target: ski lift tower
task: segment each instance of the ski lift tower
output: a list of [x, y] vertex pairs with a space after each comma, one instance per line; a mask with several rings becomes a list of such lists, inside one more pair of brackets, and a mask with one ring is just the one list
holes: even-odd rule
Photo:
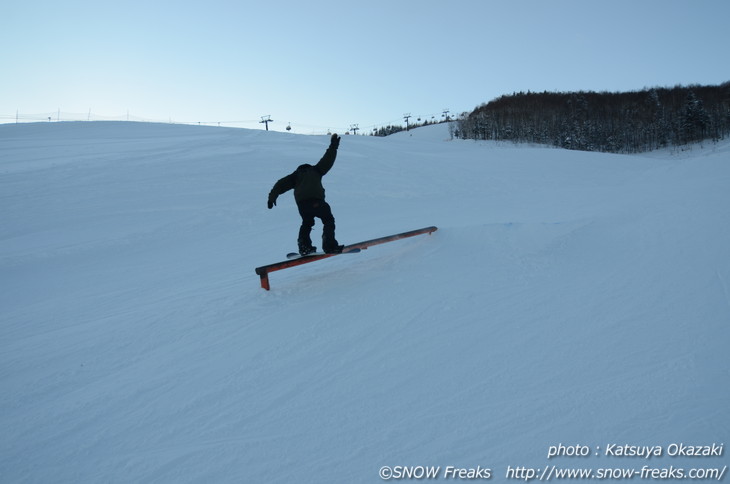
[[261, 119], [260, 123], [264, 123], [266, 127], [266, 131], [268, 131], [268, 124], [269, 122], [273, 122], [270, 115], [265, 115], [267, 116], [262, 116]]

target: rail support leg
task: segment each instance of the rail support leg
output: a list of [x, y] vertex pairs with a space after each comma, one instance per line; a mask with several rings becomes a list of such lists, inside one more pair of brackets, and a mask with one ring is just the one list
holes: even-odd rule
[[269, 280], [268, 276], [268, 272], [264, 271], [260, 271], [262, 272], [259, 272], [261, 287], [269, 292], [270, 288]]

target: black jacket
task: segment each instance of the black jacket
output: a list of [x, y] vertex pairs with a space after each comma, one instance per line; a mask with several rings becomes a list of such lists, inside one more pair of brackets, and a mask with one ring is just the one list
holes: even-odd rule
[[312, 199], [321, 200], [325, 200], [325, 191], [321, 181], [322, 177], [329, 172], [335, 161], [337, 153], [337, 148], [330, 146], [317, 164], [313, 166], [308, 164], [301, 165], [292, 173], [278, 180], [272, 189], [269, 195], [269, 201], [275, 203], [278, 196], [292, 189], [294, 190], [294, 196], [297, 203]]

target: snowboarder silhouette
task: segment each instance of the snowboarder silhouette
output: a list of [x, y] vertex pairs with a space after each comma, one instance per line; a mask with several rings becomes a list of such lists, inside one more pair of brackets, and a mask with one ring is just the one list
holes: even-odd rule
[[269, 193], [267, 205], [269, 209], [275, 207], [278, 196], [290, 190], [294, 189], [294, 196], [302, 221], [298, 237], [298, 247], [300, 255], [306, 255], [316, 252], [316, 247], [312, 247], [311, 231], [315, 224], [315, 218], [320, 218], [323, 224], [322, 242], [324, 253], [341, 253], [344, 246], [339, 245], [335, 237], [335, 220], [330, 206], [325, 200], [325, 191], [322, 184], [322, 177], [327, 174], [334, 164], [339, 146], [340, 138], [337, 134], [333, 134], [328, 148], [323, 156], [316, 165], [302, 164], [292, 173], [278, 180]]

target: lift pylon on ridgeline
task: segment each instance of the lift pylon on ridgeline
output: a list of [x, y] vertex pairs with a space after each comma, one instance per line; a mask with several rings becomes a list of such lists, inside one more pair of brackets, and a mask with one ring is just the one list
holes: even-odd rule
[[[308, 256], [267, 265], [256, 268], [255, 271], [260, 277], [261, 287], [266, 290], [270, 290], [268, 274], [272, 272], [317, 261], [341, 254], [317, 254], [319, 255]], [[430, 234], [438, 229], [434, 226], [424, 228], [384, 237], [379, 238], [348, 245], [343, 248], [343, 252], [354, 249], [359, 249], [364, 250], [372, 246], [422, 234]]]

